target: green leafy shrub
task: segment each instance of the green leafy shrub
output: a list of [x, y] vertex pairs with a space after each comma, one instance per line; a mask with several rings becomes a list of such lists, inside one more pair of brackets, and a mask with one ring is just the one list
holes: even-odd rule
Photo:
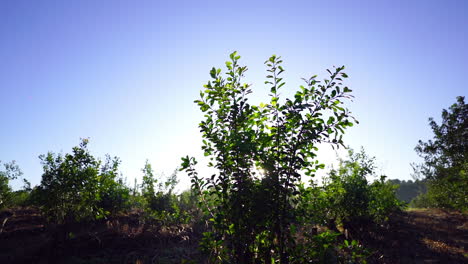
[[178, 196], [178, 206], [181, 212], [187, 212], [193, 214], [198, 214], [200, 210], [199, 211], [198, 204], [198, 197], [191, 189], [184, 191]]
[[410, 202], [409, 206], [413, 208], [430, 208], [435, 206], [436, 202], [432, 200], [430, 196], [426, 194], [421, 194], [416, 197]]
[[23, 179], [24, 184], [23, 189], [12, 192], [11, 193], [9, 205], [11, 207], [25, 207], [33, 205], [33, 201], [31, 199], [31, 192], [32, 190], [30, 182], [25, 179]]
[[294, 263], [338, 263], [338, 255], [336, 251], [336, 247], [338, 240], [339, 233], [328, 230], [318, 234], [307, 232], [305, 232], [302, 234], [304, 242], [299, 243], [297, 249], [298, 251], [295, 255]]
[[370, 194], [369, 209], [369, 213], [374, 222], [379, 223], [383, 222], [388, 221], [389, 216], [394, 212], [399, 210], [406, 206], [406, 203], [398, 199], [396, 195], [396, 191], [398, 186], [387, 180], [386, 181], [386, 176], [381, 176], [379, 180], [374, 181], [369, 187]]
[[226, 76], [221, 75], [221, 69], [213, 68], [210, 73], [212, 79], [200, 93], [200, 99], [195, 101], [205, 115], [199, 126], [203, 137], [203, 150], [210, 159], [209, 165], [218, 171], [211, 178], [200, 178], [194, 168], [196, 162], [194, 158], [184, 157], [182, 166], [191, 178], [193, 190], [200, 195], [200, 200], [206, 213], [210, 216], [211, 232], [207, 233], [206, 246], [211, 249], [211, 258], [214, 263], [288, 263], [294, 259], [295, 241], [290, 226], [298, 220], [299, 184], [301, 180], [301, 172], [311, 175], [324, 166], [316, 160], [317, 145], [321, 143], [330, 143], [337, 146], [342, 145], [342, 135], [347, 127], [352, 126], [353, 119], [348, 110], [344, 108], [342, 100], [349, 98], [351, 90], [342, 84], [342, 79], [347, 77], [341, 66], [329, 72], [331, 77], [321, 82], [314, 76], [305, 80], [305, 86], [301, 86], [292, 98], [281, 100], [279, 91], [285, 84], [280, 76], [284, 71], [281, 58], [273, 55], [265, 62], [268, 72], [266, 84], [270, 86], [269, 103], [257, 106], [249, 104], [248, 95], [252, 92], [250, 85], [241, 83], [247, 68], [238, 64], [239, 57], [235, 51], [226, 63]]
[[[23, 174], [16, 162], [12, 161], [13, 162], [5, 163], [3, 165], [5, 170], [0, 170], [0, 209], [4, 208], [12, 204], [12, 199], [16, 199], [16, 196], [9, 185], [11, 180], [17, 179], [19, 177]], [[0, 160], [0, 164], [2, 163]]]
[[433, 139], [426, 142], [420, 140], [415, 149], [418, 155], [424, 159], [424, 163], [414, 166], [416, 174], [424, 177], [427, 182], [427, 193], [418, 198], [412, 205], [423, 205], [426, 207], [436, 207], [454, 209], [464, 211], [468, 210], [468, 107], [463, 96], [459, 96], [456, 103], [450, 106], [448, 110], [443, 109], [441, 116], [442, 120], [440, 124], [436, 123], [433, 118], [429, 118], [429, 124], [434, 134]]
[[356, 240], [344, 240], [343, 244], [339, 246], [339, 247], [342, 252], [342, 254], [340, 259], [342, 263], [355, 263], [366, 264], [367, 262], [367, 258], [371, 255], [369, 251], [365, 248]]
[[84, 138], [78, 147], [74, 147], [72, 153], [63, 155], [59, 154], [54, 154], [50, 152], [46, 155], [41, 155], [40, 158], [42, 162], [44, 172], [42, 176], [41, 184], [33, 191], [32, 195], [45, 213], [52, 222], [59, 223], [66, 223], [98, 219], [122, 209], [123, 202], [128, 195], [128, 190], [124, 187], [122, 183], [115, 180], [118, 163], [117, 157], [111, 163], [109, 157], [107, 163], [101, 168], [101, 161], [92, 156], [87, 148], [88, 140]]
[[331, 206], [329, 194], [323, 190], [323, 187], [315, 184], [311, 181], [311, 186], [307, 187], [303, 184], [299, 184], [300, 196], [300, 201], [298, 204], [298, 211], [301, 212], [297, 215], [301, 218], [300, 222], [304, 223], [308, 222], [315, 225], [327, 226], [336, 231], [336, 213]]
[[335, 226], [337, 222], [347, 225], [352, 223], [359, 225], [366, 223], [370, 220], [370, 215], [368, 210], [370, 199], [370, 191], [367, 178], [366, 177], [372, 175], [374, 171], [374, 158], [368, 157], [364, 151], [356, 153], [352, 150], [349, 150], [349, 156], [347, 160], [340, 159], [338, 169], [332, 169], [324, 182], [323, 190], [328, 200], [329, 212], [327, 216], [330, 220], [328, 220], [329, 225], [332, 229], [336, 230]]
[[463, 211], [468, 211], [468, 197], [467, 199], [468, 192], [466, 188], [468, 188], [468, 177], [466, 171], [462, 170], [456, 175], [452, 175], [451, 177], [443, 178], [436, 180], [427, 180], [427, 192], [419, 195], [411, 202], [410, 206], [418, 208], [442, 208], [457, 209]]
[[158, 224], [163, 223], [167, 225], [179, 224], [188, 222], [190, 218], [190, 212], [181, 210], [179, 198], [174, 192], [174, 190], [178, 182], [177, 175], [177, 170], [166, 178], [160, 177], [159, 179], [155, 177], [154, 172], [150, 163], [147, 160], [144, 167], [142, 170], [143, 174], [143, 178], [141, 186], [141, 196], [144, 202], [144, 207], [147, 211], [145, 215], [148, 222], [156, 221]]
[[331, 229], [337, 231], [337, 225], [342, 224], [345, 229], [358, 229], [374, 223], [381, 223], [387, 220], [390, 214], [401, 209], [404, 203], [397, 199], [396, 194], [397, 186], [386, 180], [386, 176], [382, 176], [378, 179], [369, 184], [368, 178], [375, 177], [375, 158], [367, 155], [363, 149], [357, 153], [350, 149], [348, 159], [341, 159], [339, 163], [338, 169], [332, 169], [328, 175], [324, 180], [323, 186], [312, 185], [312, 186], [304, 189], [301, 204], [302, 211], [305, 213], [305, 217], [314, 221], [314, 223], [327, 226]]
[[112, 158], [108, 155], [106, 155], [106, 160], [103, 166], [101, 166], [101, 170], [98, 177], [99, 187], [99, 201], [97, 205], [98, 207], [103, 209], [106, 215], [110, 214], [113, 215], [125, 209], [130, 208], [128, 203], [130, 190], [125, 184], [123, 180], [119, 175], [118, 167], [121, 161], [116, 157]]
[[143, 176], [143, 181], [141, 187], [142, 195], [146, 201], [149, 210], [160, 212], [164, 211], [172, 213], [177, 210], [177, 197], [173, 193], [174, 189], [178, 182], [177, 177], [177, 170], [172, 174], [163, 182], [162, 179], [158, 180], [155, 176], [151, 165], [147, 160], [143, 169], [142, 168]]
[[30, 197], [30, 193], [24, 190], [19, 190], [11, 193], [10, 204], [9, 202], [9, 207], [25, 207], [31, 205]]
[[295, 258], [291, 263], [362, 263], [364, 264], [368, 262], [366, 260], [370, 255], [369, 251], [364, 248], [357, 240], [344, 240], [342, 241], [339, 239], [340, 233], [328, 230], [318, 233], [311, 228], [312, 232], [309, 230], [300, 232], [301, 239], [296, 247], [297, 252], [294, 254]]

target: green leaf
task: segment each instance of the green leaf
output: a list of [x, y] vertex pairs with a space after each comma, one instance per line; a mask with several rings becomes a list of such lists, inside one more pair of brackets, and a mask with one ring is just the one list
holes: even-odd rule
[[210, 72], [210, 76], [214, 79], [216, 79], [217, 75], [216, 77], [216, 71], [215, 67], [213, 67]]
[[235, 60], [235, 56], [237, 55], [237, 51], [235, 51], [230, 54], [230, 58], [231, 60]]

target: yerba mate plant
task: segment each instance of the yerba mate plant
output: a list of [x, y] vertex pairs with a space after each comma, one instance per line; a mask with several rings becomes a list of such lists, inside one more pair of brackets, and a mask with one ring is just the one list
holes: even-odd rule
[[285, 83], [281, 77], [283, 70], [281, 57], [273, 55], [265, 62], [268, 74], [265, 83], [270, 86], [269, 102], [258, 106], [249, 104], [248, 95], [252, 92], [251, 85], [241, 82], [248, 67], [239, 65], [240, 56], [234, 51], [226, 63], [227, 70], [223, 76], [220, 69], [213, 68], [210, 73], [212, 79], [200, 93], [200, 99], [195, 101], [205, 115], [199, 125], [203, 138], [203, 151], [210, 159], [209, 166], [216, 168], [217, 173], [208, 178], [199, 177], [194, 168], [195, 159], [187, 156], [183, 160], [182, 169], [186, 170], [191, 178], [192, 188], [198, 192], [207, 213], [211, 215], [212, 231], [205, 234], [205, 239], [201, 245], [210, 251], [211, 262], [220, 263], [293, 263], [296, 250], [293, 235], [297, 218], [296, 205], [300, 194], [298, 186], [303, 174], [313, 176], [316, 170], [325, 166], [316, 159], [317, 146], [321, 143], [328, 143], [337, 146], [343, 145], [342, 136], [346, 128], [352, 126], [355, 120], [343, 105], [343, 101], [351, 98], [351, 90], [341, 82], [348, 76], [343, 72], [344, 67], [333, 68], [328, 79], [319, 82], [316, 75], [304, 80], [305, 84], [295, 93], [294, 98], [280, 98], [280, 92]]

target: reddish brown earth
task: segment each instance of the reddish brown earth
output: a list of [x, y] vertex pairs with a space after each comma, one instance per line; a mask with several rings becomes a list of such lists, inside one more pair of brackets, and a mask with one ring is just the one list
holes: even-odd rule
[[[0, 212], [0, 263], [114, 263], [180, 263], [184, 259], [199, 259], [200, 257], [197, 247], [200, 233], [187, 226], [176, 226], [169, 228], [165, 228], [155, 223], [149, 226], [144, 224], [140, 221], [142, 217], [137, 213], [117, 217], [112, 219], [66, 227], [68, 231], [64, 232], [64, 227], [47, 226], [44, 218], [34, 209], [17, 209]], [[1, 225], [6, 220], [2, 231]]]
[[392, 216], [389, 221], [387, 226], [368, 232], [362, 236], [363, 245], [374, 252], [369, 259], [369, 263], [381, 263], [396, 264], [400, 263], [404, 264], [409, 263], [444, 263], [457, 264], [468, 263], [468, 218], [466, 214], [436, 209], [415, 210], [405, 211]]
[[[194, 260], [187, 263], [201, 263], [202, 257], [197, 250], [197, 245], [200, 238], [200, 231], [188, 226], [176, 226], [169, 228], [162, 227], [156, 223], [150, 227], [143, 225], [139, 214], [135, 213], [97, 222], [66, 227], [71, 232], [65, 232], [63, 227], [46, 226], [44, 219], [36, 209], [15, 209], [0, 212], [0, 263], [180, 263], [184, 260]], [[460, 213], [432, 209], [406, 211], [393, 215], [387, 225], [373, 230], [367, 230], [359, 235], [361, 242], [372, 252], [367, 263], [386, 263], [390, 264], [407, 263], [468, 263], [468, 217]]]

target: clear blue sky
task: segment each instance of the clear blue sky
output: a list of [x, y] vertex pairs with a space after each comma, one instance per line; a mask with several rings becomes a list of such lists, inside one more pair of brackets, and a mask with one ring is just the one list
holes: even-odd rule
[[[197, 126], [202, 116], [194, 103], [202, 86], [209, 78], [209, 69], [213, 66], [223, 66], [230, 52], [236, 49], [242, 56], [242, 62], [249, 66], [248, 81], [254, 84], [255, 99], [260, 100], [267, 90], [263, 83], [265, 72], [264, 61], [272, 54], [281, 55], [285, 61], [287, 88], [293, 91], [301, 84], [300, 78], [316, 74], [324, 77], [325, 69], [333, 66], [346, 65], [350, 78], [348, 84], [354, 91], [355, 101], [348, 105], [360, 122], [347, 133], [345, 142], [356, 149], [363, 145], [368, 153], [377, 157], [381, 170], [391, 178], [410, 179], [410, 162], [420, 161], [413, 150], [419, 139], [428, 139], [431, 135], [427, 120], [429, 116], [439, 117], [442, 109], [455, 102], [455, 96], [467, 94], [466, 77], [468, 73], [468, 1], [277, 1], [34, 1], [0, 1], [0, 161], [16, 160], [32, 184], [39, 184], [42, 171], [38, 156], [48, 151], [68, 153], [81, 137], [89, 137], [91, 152], [101, 157], [106, 153], [121, 157], [123, 174], [132, 182], [134, 177], [141, 177], [140, 170], [148, 158], [156, 170], [168, 174], [180, 163], [180, 157], [187, 154], [199, 155], [200, 138]], [[322, 161], [330, 164], [335, 157], [331, 151], [323, 150]], [[181, 174], [182, 186], [189, 180]]]

